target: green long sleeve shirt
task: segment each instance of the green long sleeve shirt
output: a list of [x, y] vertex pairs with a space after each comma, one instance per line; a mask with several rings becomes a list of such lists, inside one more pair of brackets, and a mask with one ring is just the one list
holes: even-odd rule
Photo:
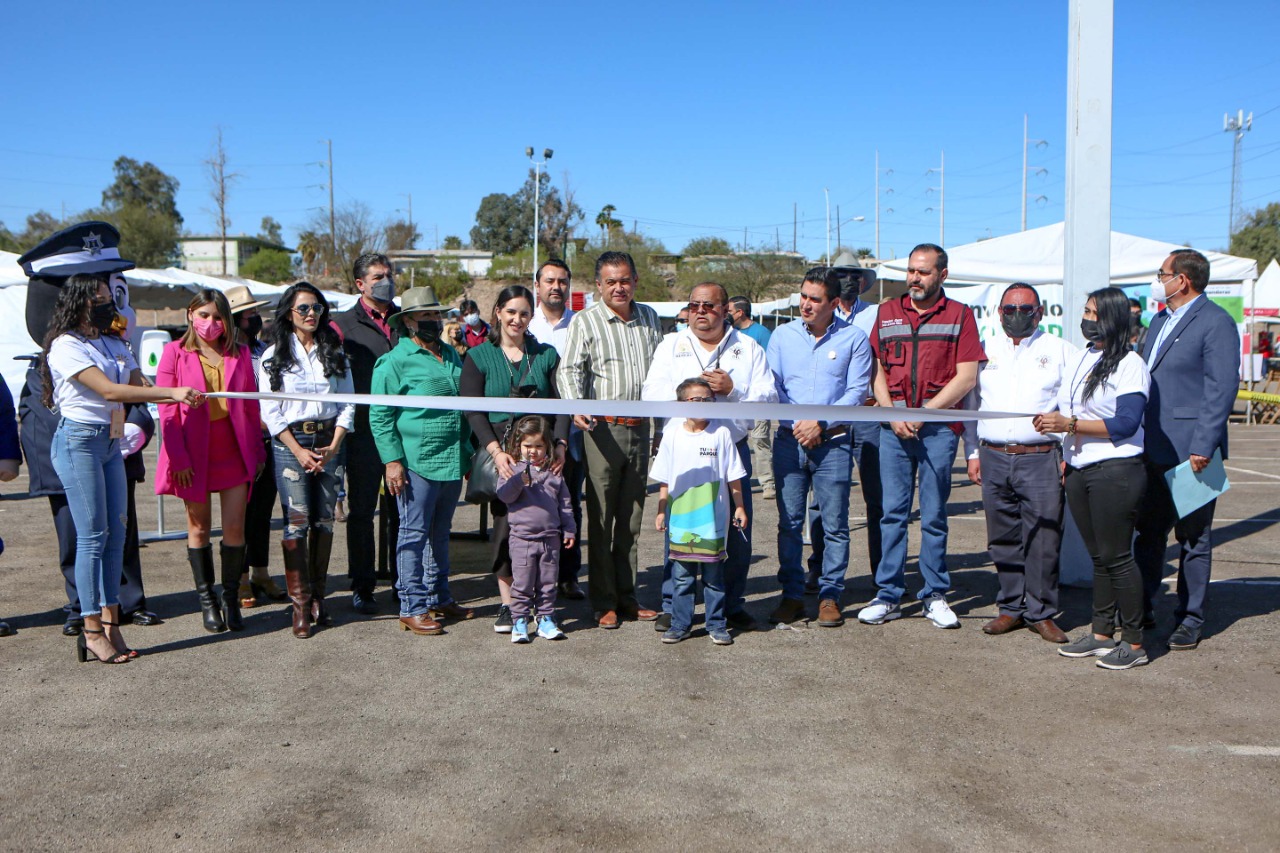
[[[468, 472], [470, 467], [470, 430], [461, 412], [453, 410], [406, 408], [372, 405], [370, 409], [370, 428], [383, 464], [398, 461], [420, 476], [435, 481], [459, 480]], [[403, 337], [393, 349], [378, 359], [372, 373], [371, 393], [404, 396], [458, 396], [462, 365], [461, 357], [450, 347], [443, 346], [440, 359], [408, 337]]]

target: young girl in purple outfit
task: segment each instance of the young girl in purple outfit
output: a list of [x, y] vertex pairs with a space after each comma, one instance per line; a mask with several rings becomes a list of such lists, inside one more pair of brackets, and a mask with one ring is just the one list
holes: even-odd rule
[[512, 643], [527, 643], [531, 640], [529, 623], [532, 609], [537, 617], [536, 634], [546, 639], [563, 639], [564, 635], [554, 617], [560, 546], [571, 549], [577, 533], [572, 514], [568, 489], [562, 477], [548, 468], [553, 443], [551, 422], [542, 416], [532, 415], [518, 419], [508, 441], [507, 453], [519, 461], [513, 468], [511, 477], [499, 480], [496, 496], [508, 506], [509, 544], [512, 568]]

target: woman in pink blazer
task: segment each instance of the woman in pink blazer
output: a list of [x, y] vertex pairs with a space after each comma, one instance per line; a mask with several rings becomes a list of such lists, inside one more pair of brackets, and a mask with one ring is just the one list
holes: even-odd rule
[[[245, 562], [245, 515], [250, 485], [266, 460], [261, 435], [259, 403], [255, 400], [213, 398], [198, 409], [181, 404], [160, 407], [161, 443], [155, 493], [177, 496], [185, 501], [188, 521], [188, 553], [206, 631], [243, 630], [238, 593]], [[206, 392], [258, 390], [251, 355], [235, 324], [225, 296], [217, 290], [199, 290], [188, 306], [188, 329], [184, 337], [165, 346], [157, 372], [157, 385], [172, 387], [189, 386]], [[223, 538], [220, 547], [222, 591], [221, 609], [213, 591], [214, 575], [211, 539], [211, 494], [220, 496]]]

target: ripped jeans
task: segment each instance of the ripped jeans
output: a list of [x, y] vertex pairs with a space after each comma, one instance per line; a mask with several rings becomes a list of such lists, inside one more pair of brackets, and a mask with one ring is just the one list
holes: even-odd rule
[[[305, 539], [309, 528], [313, 527], [332, 533], [337, 496], [343, 482], [345, 462], [345, 444], [320, 473], [308, 473], [299, 463], [291, 450], [279, 440], [272, 440], [272, 447], [275, 477], [283, 514], [283, 540]], [[333, 432], [326, 431], [311, 435], [295, 434], [295, 438], [305, 450], [326, 446], [332, 442]]]

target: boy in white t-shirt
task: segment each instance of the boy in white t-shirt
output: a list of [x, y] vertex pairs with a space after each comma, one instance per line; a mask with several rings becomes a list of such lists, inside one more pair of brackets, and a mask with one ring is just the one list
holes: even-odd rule
[[[729, 430], [722, 420], [684, 418], [681, 427], [666, 432], [648, 476], [660, 484], [656, 529], [668, 532], [668, 552], [672, 565], [673, 594], [671, 628], [662, 635], [663, 643], [677, 643], [690, 636], [694, 607], [694, 588], [700, 566], [702, 570], [706, 628], [714, 644], [729, 645], [734, 642], [727, 628], [725, 606], [724, 565], [728, 536], [745, 535], [747, 519], [743, 504], [742, 483], [746, 473]], [[709, 384], [701, 378], [690, 378], [677, 387], [677, 401], [713, 403], [715, 397]], [[730, 524], [729, 500], [732, 496], [732, 528]]]

